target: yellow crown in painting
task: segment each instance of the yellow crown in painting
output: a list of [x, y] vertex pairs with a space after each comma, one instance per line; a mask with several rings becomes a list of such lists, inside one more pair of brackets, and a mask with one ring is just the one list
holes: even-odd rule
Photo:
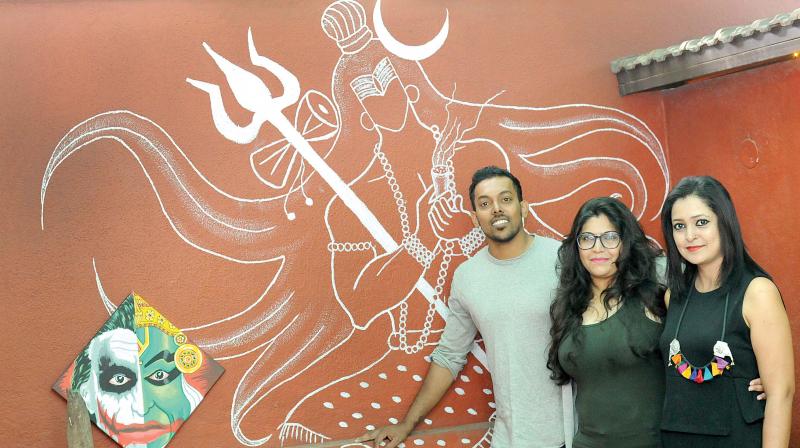
[[[158, 311], [147, 303], [142, 297], [133, 292], [134, 302], [134, 320], [136, 328], [144, 328], [149, 330], [149, 327], [156, 327], [165, 334], [173, 337], [174, 341], [178, 347], [174, 358], [176, 366], [181, 373], [193, 373], [201, 367], [203, 355], [201, 350], [195, 345], [187, 343], [187, 339], [184, 333], [167, 319]], [[139, 354], [140, 356], [149, 345], [149, 331], [145, 331], [144, 338], [144, 342], [137, 340], [139, 347]]]
[[135, 310], [134, 319], [136, 327], [156, 327], [166, 334], [174, 337], [180, 333], [180, 329], [175, 326], [158, 311], [147, 303], [142, 297], [134, 293], [134, 308]]

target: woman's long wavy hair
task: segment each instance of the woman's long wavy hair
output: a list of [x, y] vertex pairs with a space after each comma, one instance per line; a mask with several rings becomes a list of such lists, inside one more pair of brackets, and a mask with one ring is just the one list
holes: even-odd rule
[[[644, 313], [644, 307], [656, 316], [663, 317], [666, 313], [663, 297], [664, 288], [660, 284], [657, 277], [655, 259], [660, 252], [657, 246], [647, 238], [635, 217], [627, 207], [615, 198], [603, 197], [589, 200], [580, 209], [574, 219], [570, 232], [559, 249], [558, 256], [559, 264], [558, 268], [559, 281], [554, 300], [550, 307], [551, 325], [547, 367], [552, 371], [551, 377], [557, 384], [566, 384], [571, 378], [564, 370], [559, 360], [558, 351], [565, 338], [573, 332], [576, 345], [582, 343], [582, 332], [578, 330], [582, 323], [582, 317], [592, 298], [592, 279], [580, 260], [577, 237], [586, 222], [593, 217], [606, 216], [621, 235], [621, 249], [616, 263], [618, 272], [609, 286], [601, 295], [604, 307], [610, 311], [612, 300], [633, 304]], [[635, 346], [629, 342], [631, 349], [637, 356], [644, 356], [656, 349], [656, 345], [645, 347]], [[629, 340], [632, 326], [625, 322]]]
[[696, 196], [712, 210], [717, 217], [717, 225], [723, 259], [718, 278], [722, 294], [738, 286], [745, 272], [749, 271], [756, 275], [771, 278], [767, 272], [753, 260], [746, 249], [736, 211], [729, 193], [719, 181], [709, 176], [684, 177], [666, 197], [661, 216], [662, 230], [666, 244], [667, 262], [667, 286], [670, 290], [670, 300], [679, 304], [686, 295], [697, 272], [697, 266], [684, 261], [677, 248], [673, 234], [672, 211], [675, 202], [689, 196]]

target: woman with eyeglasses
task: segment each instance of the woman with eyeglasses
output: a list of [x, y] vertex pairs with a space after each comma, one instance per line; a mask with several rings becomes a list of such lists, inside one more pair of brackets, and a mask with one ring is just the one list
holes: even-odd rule
[[664, 390], [664, 374], [658, 347], [662, 326], [660, 322], [666, 311], [663, 299], [663, 289], [656, 276], [655, 258], [660, 250], [647, 238], [630, 210], [618, 200], [606, 197], [589, 200], [583, 205], [576, 216], [569, 234], [559, 249], [559, 283], [550, 312], [552, 320], [551, 339], [547, 365], [558, 385], [574, 381], [577, 388], [576, 408], [578, 419], [578, 431], [573, 442], [573, 447], [661, 447], [659, 429]]
[[[779, 291], [767, 273], [750, 256], [745, 248], [735, 208], [727, 190], [715, 179], [704, 176], [683, 178], [667, 197], [662, 212], [662, 228], [666, 243], [668, 263], [666, 303], [669, 307], [660, 344], [663, 360], [661, 366], [666, 372], [666, 390], [661, 428], [664, 447], [787, 447], [789, 442], [794, 381], [794, 361], [789, 322]], [[764, 390], [769, 394], [766, 405], [745, 390], [748, 379], [761, 375]]]

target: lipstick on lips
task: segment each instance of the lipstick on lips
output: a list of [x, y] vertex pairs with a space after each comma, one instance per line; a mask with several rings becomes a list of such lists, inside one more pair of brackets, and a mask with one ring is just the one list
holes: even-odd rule
[[695, 252], [701, 249], [702, 249], [703, 246], [697, 245], [693, 245], [695, 246], [688, 246], [686, 247], [687, 251], [691, 252]]

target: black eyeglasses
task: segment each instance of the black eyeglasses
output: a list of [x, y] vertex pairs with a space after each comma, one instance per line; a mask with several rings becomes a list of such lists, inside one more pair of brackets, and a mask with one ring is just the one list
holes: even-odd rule
[[607, 249], [613, 249], [618, 247], [621, 242], [621, 237], [619, 233], [615, 231], [608, 231], [598, 235], [587, 232], [580, 233], [577, 237], [577, 243], [579, 248], [583, 250], [589, 250], [595, 247], [596, 242], [599, 238], [601, 245]]

